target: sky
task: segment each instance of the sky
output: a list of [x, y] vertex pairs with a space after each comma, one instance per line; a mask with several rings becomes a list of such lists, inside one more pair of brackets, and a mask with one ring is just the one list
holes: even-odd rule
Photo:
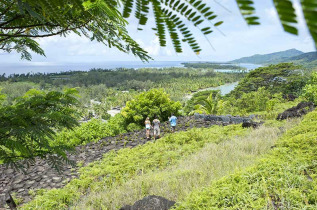
[[[128, 28], [129, 34], [157, 61], [227, 61], [256, 54], [265, 54], [295, 48], [304, 52], [315, 51], [314, 45], [305, 24], [298, 1], [294, 0], [299, 22], [298, 26], [300, 35], [296, 36], [284, 32], [274, 7], [272, 1], [256, 1], [257, 14], [260, 18], [261, 25], [257, 26], [248, 26], [241, 15], [234, 0], [207, 0], [208, 4], [218, 16], [218, 21], [222, 20], [225, 22], [205, 38], [199, 30], [189, 25], [193, 30], [194, 35], [203, 49], [200, 55], [196, 55], [184, 42], [183, 47], [183, 53], [176, 53], [169, 39], [168, 38], [167, 47], [160, 47], [156, 36], [151, 28], [154, 27], [154, 22], [153, 17], [150, 17], [149, 24], [145, 26], [143, 31], [137, 31], [137, 20], [133, 18], [128, 19], [129, 23]], [[86, 63], [117, 61], [139, 61], [139, 59], [131, 55], [120, 52], [114, 48], [108, 48], [102, 44], [74, 34], [64, 37], [55, 36], [41, 39], [38, 41], [45, 52], [46, 57], [33, 54], [33, 58], [31, 62], [20, 60], [20, 55], [16, 53], [9, 54], [0, 52], [0, 63], [6, 64], [23, 65], [56, 65], [64, 63], [77, 63], [88, 62]]]

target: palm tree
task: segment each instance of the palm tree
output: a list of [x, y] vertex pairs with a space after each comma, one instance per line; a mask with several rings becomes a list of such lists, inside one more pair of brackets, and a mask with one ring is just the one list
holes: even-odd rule
[[204, 99], [199, 99], [201, 100], [197, 101], [201, 103], [197, 111], [200, 111], [206, 114], [217, 114], [218, 108], [218, 104], [219, 98], [220, 96], [218, 91], [216, 94], [213, 91], [208, 97]]

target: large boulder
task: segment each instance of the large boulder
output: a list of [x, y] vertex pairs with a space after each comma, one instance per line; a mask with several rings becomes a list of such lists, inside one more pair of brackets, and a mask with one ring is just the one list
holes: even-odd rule
[[278, 114], [277, 120], [282, 120], [290, 118], [300, 117], [306, 114], [314, 109], [315, 107], [313, 102], [300, 102], [298, 105], [286, 110], [282, 113]]
[[127, 205], [123, 207], [119, 209], [121, 210], [167, 210], [171, 208], [175, 203], [174, 201], [171, 201], [163, 197], [152, 195], [150, 195], [136, 202], [135, 202], [133, 206]]

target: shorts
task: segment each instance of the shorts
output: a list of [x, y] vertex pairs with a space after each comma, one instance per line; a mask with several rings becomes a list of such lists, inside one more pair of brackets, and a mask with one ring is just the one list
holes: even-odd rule
[[154, 128], [154, 134], [155, 136], [159, 136], [160, 134], [160, 128]]
[[175, 131], [176, 125], [175, 126], [171, 126], [172, 130]]

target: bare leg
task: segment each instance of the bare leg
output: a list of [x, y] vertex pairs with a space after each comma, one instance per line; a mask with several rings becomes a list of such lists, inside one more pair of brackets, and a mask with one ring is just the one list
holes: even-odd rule
[[149, 129], [146, 129], [146, 138], [149, 139], [150, 131]]

